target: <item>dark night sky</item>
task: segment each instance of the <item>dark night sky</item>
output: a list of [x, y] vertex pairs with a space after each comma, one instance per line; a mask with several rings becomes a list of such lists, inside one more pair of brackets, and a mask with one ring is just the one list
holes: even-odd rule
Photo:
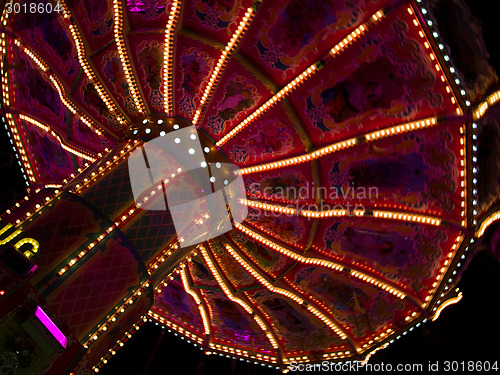
[[[425, 324], [372, 357], [369, 363], [421, 363], [425, 365], [430, 361], [461, 360], [499, 360], [498, 345], [495, 341], [500, 335], [500, 326], [497, 309], [500, 281], [500, 263], [488, 253], [484, 252], [476, 256], [471, 262], [458, 285], [464, 296], [461, 302], [445, 309], [438, 321]], [[162, 330], [152, 323], [146, 323], [102, 370], [99, 374], [159, 374], [180, 373], [184, 375], [219, 374], [277, 374], [281, 372], [213, 355], [207, 357], [198, 349], [170, 333], [166, 332], [162, 336]], [[24, 182], [14, 163], [10, 163], [11, 149], [3, 127], [0, 136], [0, 167], [5, 174], [0, 190], [0, 209], [4, 211], [26, 194], [23, 190]], [[484, 39], [491, 56], [490, 62], [500, 73], [500, 52], [497, 47], [498, 31], [498, 16], [491, 8], [492, 0], [468, 0], [472, 13], [482, 21]], [[151, 355], [158, 344], [156, 355]]]

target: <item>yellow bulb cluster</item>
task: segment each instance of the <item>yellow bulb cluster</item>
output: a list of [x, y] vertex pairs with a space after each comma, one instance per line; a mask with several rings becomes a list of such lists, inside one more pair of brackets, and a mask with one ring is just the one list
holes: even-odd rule
[[387, 338], [393, 331], [393, 329], [389, 328], [382, 332], [378, 335], [374, 337], [369, 339], [366, 343], [362, 345], [362, 348], [366, 350], [369, 347], [375, 343]]
[[493, 93], [487, 97], [484, 101], [480, 103], [474, 111], [473, 114], [473, 120], [477, 120], [481, 119], [489, 108], [491, 106], [492, 106], [497, 103], [500, 99], [500, 90]]
[[58, 273], [58, 276], [61, 276], [67, 271], [75, 264], [81, 259], [100, 242], [110, 233], [117, 227], [113, 225], [112, 225], [103, 233], [95, 240], [92, 242], [83, 250], [75, 257], [68, 262], [66, 266], [61, 269]]
[[180, 334], [188, 338], [189, 339], [194, 341], [201, 345], [203, 344], [204, 340], [203, 338], [176, 324], [166, 319], [155, 312], [156, 311], [151, 310], [148, 312], [148, 316], [152, 319], [169, 328], [174, 330]]
[[277, 349], [279, 346], [276, 339], [269, 331], [267, 326], [261, 318], [255, 314], [253, 309], [245, 302], [239, 298], [235, 297], [220, 275], [212, 261], [209, 256], [207, 251], [204, 246], [199, 246], [200, 252], [207, 266], [228, 299], [235, 303], [239, 305], [249, 314], [250, 314], [259, 326], [264, 332], [268, 338], [273, 348]]
[[75, 104], [69, 100], [66, 94], [62, 84], [54, 74], [50, 72], [47, 64], [34, 52], [30, 48], [23, 46], [19, 39], [15, 39], [14, 43], [20, 47], [32, 61], [36, 63], [42, 71], [46, 72], [49, 79], [52, 83], [58, 93], [60, 98], [62, 102], [73, 114], [77, 114], [80, 116], [80, 120], [90, 128], [98, 135], [102, 135], [102, 131], [98, 127], [97, 125], [93, 123], [91, 119], [82, 112], [78, 110]]
[[368, 141], [374, 140], [393, 135], [424, 128], [432, 126], [437, 124], [437, 117], [432, 117], [423, 120], [411, 122], [403, 124], [372, 132], [365, 135], [365, 139]]
[[[274, 293], [280, 294], [301, 305], [304, 303], [304, 299], [293, 293], [285, 289], [273, 286], [273, 285], [237, 253], [229, 244], [225, 244], [225, 249], [240, 265], [268, 290]], [[323, 322], [339, 336], [343, 339], [347, 337], [343, 331], [332, 321], [324, 314], [314, 307], [309, 304], [307, 308], [309, 311]]]
[[333, 57], [337, 55], [337, 54], [345, 49], [356, 40], [375, 22], [379, 21], [385, 15], [381, 9], [371, 16], [370, 20], [359, 26], [355, 29], [336, 45], [330, 49], [329, 55]]
[[29, 56], [34, 63], [44, 72], [47, 72], [49, 69], [47, 64], [42, 60], [40, 56], [30, 49], [22, 45], [20, 41], [18, 39], [14, 39], [14, 43], [23, 50], [25, 54]]
[[[100, 178], [105, 174], [113, 170], [115, 166], [128, 159], [128, 156], [137, 148], [141, 146], [142, 142], [138, 140], [133, 140], [128, 143], [126, 147], [120, 151], [120, 155], [115, 155], [111, 161], [107, 161], [103, 166], [101, 165], [97, 170], [92, 172], [89, 178], [85, 178], [82, 183], [76, 185], [74, 189], [74, 193], [82, 193], [96, 182]], [[102, 153], [98, 153], [98, 157], [102, 157]], [[66, 183], [69, 181], [65, 179], [63, 182]], [[71, 178], [75, 177], [72, 173]]]
[[387, 219], [397, 220], [411, 222], [427, 224], [438, 226], [441, 224], [441, 219], [428, 216], [424, 215], [408, 214], [399, 212], [383, 211], [379, 210], [373, 210], [373, 217]]
[[241, 357], [244, 357], [260, 361], [273, 363], [277, 363], [277, 358], [273, 356], [259, 353], [255, 354], [246, 350], [231, 347], [224, 345], [211, 342], [209, 344], [209, 348], [215, 351], [222, 352]]
[[134, 301], [149, 287], [151, 280], [148, 280], [141, 285], [126, 301], [115, 309], [115, 313], [110, 316], [106, 321], [91, 334], [89, 339], [82, 345], [88, 349], [93, 343], [97, 341], [100, 336], [112, 325], [118, 320], [119, 316], [125, 312], [129, 307], [133, 305]]
[[89, 117], [79, 110], [75, 104], [70, 100], [68, 98], [65, 92], [65, 90], [62, 84], [55, 76], [56, 75], [50, 73], [49, 78], [58, 93], [63, 104], [74, 114], [78, 114], [81, 121], [91, 129], [98, 135], [102, 135], [102, 131], [98, 129], [97, 125], [93, 123], [93, 122]]
[[[326, 210], [322, 211], [304, 210], [297, 210], [293, 208], [274, 205], [263, 203], [258, 202], [245, 199], [239, 199], [240, 203], [249, 207], [266, 210], [266, 211], [282, 213], [286, 215], [298, 215], [309, 218], [341, 217], [348, 215], [348, 211], [344, 209]], [[354, 210], [355, 216], [364, 216], [364, 211], [362, 210]]]
[[181, 278], [183, 286], [185, 290], [194, 300], [197, 306], [201, 316], [204, 328], [205, 335], [211, 335], [211, 328], [209, 318], [203, 305], [201, 299], [194, 290], [190, 288], [186, 270], [184, 266], [181, 270]]
[[279, 161], [258, 165], [252, 167], [242, 168], [234, 173], [238, 175], [243, 175], [285, 167], [291, 166], [317, 159], [326, 155], [336, 152], [341, 151], [354, 146], [361, 140], [371, 141], [385, 137], [404, 133], [432, 126], [437, 124], [437, 117], [431, 117], [422, 120], [405, 123], [368, 133], [357, 138], [351, 138], [341, 141], [332, 144], [309, 153]]
[[498, 211], [491, 214], [484, 220], [483, 221], [480, 226], [479, 229], [476, 230], [475, 235], [476, 238], [482, 237], [488, 227], [498, 220], [500, 220], [500, 211]]
[[429, 302], [435, 293], [439, 285], [439, 280], [441, 280], [447, 271], [452, 260], [459, 248], [460, 243], [462, 242], [464, 237], [460, 235], [456, 237], [456, 238], [452, 246], [450, 251], [447, 255], [445, 260], [437, 275], [432, 287], [428, 292], [427, 296], [425, 298], [425, 303], [421, 304], [424, 308], [428, 306]]
[[129, 61], [128, 52], [127, 52], [123, 35], [123, 25], [122, 2], [121, 0], [113, 0], [114, 18], [114, 36], [120, 60], [123, 68], [126, 81], [129, 87], [130, 93], [137, 110], [142, 114], [144, 114], [146, 110], [143, 102], [140, 96], [138, 88], [133, 75], [131, 66]]
[[[103, 101], [108, 109], [110, 113], [118, 113], [118, 109], [104, 89], [100, 81], [97, 77], [92, 68], [86, 56], [84, 43], [80, 33], [77, 26], [73, 24], [69, 24], [69, 29], [77, 50], [77, 56], [80, 64], [83, 70], [89, 79], [93, 84], [99, 96]], [[66, 8], [65, 0], [61, 0], [64, 5], [63, 7], [64, 11], [65, 18], [69, 18], [70, 16], [69, 10]], [[125, 122], [124, 117], [118, 114], [117, 119], [122, 126]]]
[[164, 105], [165, 114], [172, 115], [174, 110], [173, 101], [173, 67], [174, 45], [175, 28], [181, 7], [181, 0], [173, 0], [168, 20], [165, 31], [164, 53], [163, 68]]
[[407, 296], [402, 292], [375, 278], [362, 273], [358, 271], [351, 270], [350, 275], [361, 280], [371, 284], [379, 288], [392, 294], [401, 299], [403, 299]]
[[434, 321], [438, 319], [441, 313], [446, 307], [459, 302], [462, 298], [462, 292], [458, 292], [460, 293], [455, 297], [451, 298], [447, 300], [439, 306], [435, 313], [431, 318], [432, 321]]
[[216, 147], [221, 147], [226, 143], [233, 137], [242, 130], [254, 120], [260, 116], [265, 112], [283, 99], [296, 88], [305, 80], [315, 73], [318, 69], [316, 65], [317, 64], [313, 64], [288, 84], [256, 110], [237, 125], [216, 143]]
[[229, 42], [221, 54], [204, 90], [198, 107], [192, 120], [192, 125], [197, 125], [204, 107], [208, 99], [224, 68], [232, 53], [237, 46], [253, 17], [254, 11], [252, 8], [248, 8], [244, 16], [240, 22], [236, 30], [231, 37]]
[[[246, 227], [238, 223], [234, 223], [236, 229], [249, 236], [255, 240], [280, 253], [298, 262], [305, 264], [309, 264], [328, 268], [341, 273], [345, 268], [342, 264], [335, 263], [329, 260], [325, 260], [316, 258], [309, 258], [291, 251], [267, 239]], [[391, 286], [386, 283], [364, 273], [359, 271], [351, 270], [351, 276], [355, 277], [382, 289], [402, 299], [405, 298], [406, 294], [397, 288]]]
[[75, 146], [71, 145], [64, 139], [54, 130], [53, 130], [48, 126], [33, 118], [33, 117], [22, 114], [20, 114], [19, 118], [36, 126], [55, 137], [58, 142], [62, 148], [71, 153], [79, 157], [89, 161], [93, 162], [98, 159], [93, 155], [91, 153], [80, 150], [78, 150]]

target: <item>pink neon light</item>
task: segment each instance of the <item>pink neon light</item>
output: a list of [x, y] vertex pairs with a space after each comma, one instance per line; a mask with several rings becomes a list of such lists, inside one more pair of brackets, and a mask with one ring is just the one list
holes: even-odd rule
[[41, 306], [37, 306], [35, 313], [35, 315], [49, 331], [63, 347], [64, 348], [66, 348], [67, 344], [67, 339], [65, 336], [55, 324], [40, 307]]

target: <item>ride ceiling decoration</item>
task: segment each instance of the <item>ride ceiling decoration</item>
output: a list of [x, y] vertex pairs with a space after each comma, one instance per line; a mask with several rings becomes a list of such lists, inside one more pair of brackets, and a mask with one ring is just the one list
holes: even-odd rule
[[[125, 284], [145, 307], [154, 288], [154, 300], [147, 315], [209, 352], [222, 353], [285, 369], [290, 362], [364, 359], [428, 319], [449, 299], [456, 297], [457, 275], [482, 222], [494, 213], [498, 197], [497, 180], [478, 194], [478, 135], [485, 131], [483, 116], [499, 99], [497, 92], [487, 97], [496, 83], [495, 72], [476, 80], [454, 68], [448, 47], [438, 29], [439, 2], [392, 0], [265, 1], [63, 0], [60, 12], [27, 14], [3, 11], [0, 44], [4, 121], [31, 194], [19, 209], [8, 210], [3, 219], [23, 228], [34, 238], [46, 226], [70, 215], [83, 226], [57, 246], [57, 233], [48, 230], [33, 261], [43, 265], [31, 283], [41, 287], [49, 305], [88, 352], [78, 365], [98, 371], [124, 341], [119, 338], [147, 318], [125, 312], [127, 325], [117, 328], [111, 320], [76, 321], [61, 291], [52, 293], [50, 283], [69, 282], [83, 289], [82, 279], [64, 279], [73, 267], [111, 267], [115, 257], [132, 257], [137, 264]], [[170, 122], [191, 122], [210, 143], [209, 151], [240, 167], [247, 191], [248, 218], [231, 232], [197, 246], [188, 256], [181, 255], [169, 212], [144, 210], [132, 197], [126, 163], [128, 155], [148, 139], [146, 125], [173, 132]], [[85, 263], [86, 255], [100, 252], [103, 259]], [[48, 263], [62, 267], [58, 274], [49, 272]], [[105, 285], [118, 289], [111, 277]]]

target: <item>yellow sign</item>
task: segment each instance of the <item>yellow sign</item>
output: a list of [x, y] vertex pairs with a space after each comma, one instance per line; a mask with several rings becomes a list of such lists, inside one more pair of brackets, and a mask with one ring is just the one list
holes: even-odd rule
[[[14, 246], [18, 252], [23, 245], [27, 244], [31, 245], [31, 248], [23, 251], [23, 253], [26, 257], [30, 258], [38, 252], [39, 244], [35, 239], [27, 237], [28, 238], [23, 238], [17, 241]], [[11, 228], [13, 228], [13, 225], [9, 223], [4, 226], [0, 231], [0, 245], [4, 245], [10, 242], [22, 233], [22, 231], [18, 229], [15, 230], [9, 234]]]

